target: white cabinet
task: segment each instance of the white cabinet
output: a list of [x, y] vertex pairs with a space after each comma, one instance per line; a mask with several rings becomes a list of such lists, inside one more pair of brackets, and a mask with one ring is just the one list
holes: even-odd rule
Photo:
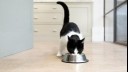
[[61, 8], [55, 3], [35, 3], [34, 6], [34, 30], [35, 28], [34, 34], [35, 38], [33, 39], [36, 41], [58, 41], [60, 38], [59, 34], [62, 27], [63, 21], [63, 12]]
[[56, 41], [60, 39], [59, 33], [61, 28], [61, 25], [35, 25], [36, 30], [34, 34], [35, 36], [36, 41]]
[[34, 18], [34, 23], [37, 24], [41, 24], [39, 23], [43, 24], [47, 24], [52, 23], [50, 24], [61, 23], [62, 22], [62, 18], [59, 18], [63, 16], [62, 15], [61, 13], [35, 13]]
[[[56, 4], [56, 2], [35, 2], [34, 5], [34, 24], [35, 30], [34, 32], [35, 36], [35, 40], [38, 41], [58, 41], [60, 38], [59, 34], [63, 24], [64, 15], [63, 8], [59, 5]], [[66, 3], [68, 6], [70, 10], [70, 21], [73, 22], [77, 23], [77, 24], [80, 28], [81, 32], [82, 32], [86, 39], [86, 41], [91, 41], [92, 39], [92, 3], [90, 2], [66, 2]]]
[[61, 10], [60, 7], [55, 3], [35, 3], [34, 6], [34, 12], [61, 12], [62, 8]]

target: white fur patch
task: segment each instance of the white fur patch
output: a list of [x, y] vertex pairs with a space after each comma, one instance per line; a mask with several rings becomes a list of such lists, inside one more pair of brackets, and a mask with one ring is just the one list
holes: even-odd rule
[[78, 35], [81, 41], [83, 38], [82, 34], [80, 34], [72, 31], [70, 32], [66, 35], [62, 37], [61, 36], [61, 41], [66, 42], [68, 41], [68, 36], [71, 37], [73, 35]]
[[[66, 35], [62, 37], [61, 36], [60, 43], [61, 47], [60, 45], [61, 48], [59, 49], [57, 57], [58, 56], [63, 56], [61, 54], [67, 53], [68, 52], [66, 49], [66, 52], [64, 51], [60, 51], [60, 50], [64, 50], [67, 48], [68, 36], [71, 37], [73, 35], [78, 35], [81, 41], [83, 38], [82, 34], [80, 34], [72, 31], [70, 32]], [[79, 52], [78, 51], [76, 48], [75, 53], [75, 54]], [[65, 52], [63, 53], [61, 52]], [[65, 49], [62, 49], [63, 48]]]

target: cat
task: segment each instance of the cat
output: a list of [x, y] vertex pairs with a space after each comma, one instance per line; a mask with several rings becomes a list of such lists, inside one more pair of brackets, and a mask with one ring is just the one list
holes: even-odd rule
[[83, 38], [82, 34], [81, 34], [78, 26], [76, 26], [78, 25], [72, 22], [69, 22], [69, 11], [68, 7], [64, 2], [58, 1], [57, 4], [61, 5], [64, 9], [64, 23], [62, 28], [60, 32], [60, 46], [57, 56], [63, 56], [65, 53], [65, 48], [67, 48], [67, 51], [71, 54], [81, 54], [83, 52], [84, 48], [84, 42], [85, 38]]

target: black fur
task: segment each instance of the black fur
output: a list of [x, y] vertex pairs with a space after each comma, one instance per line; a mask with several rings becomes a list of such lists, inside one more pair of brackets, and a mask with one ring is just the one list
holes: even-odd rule
[[80, 33], [80, 31], [78, 27], [75, 23], [71, 22], [69, 22], [69, 11], [68, 7], [64, 2], [59, 1], [56, 3], [62, 5], [62, 6], [64, 9], [64, 17], [65, 15], [64, 19], [64, 23], [62, 29], [60, 33], [60, 37], [63, 36], [64, 36], [70, 32], [70, 31], [74, 31], [75, 32]]
[[[67, 35], [68, 33], [72, 31], [78, 33], [80, 33], [79, 27], [77, 26], [78, 25], [72, 22], [69, 22], [69, 10], [67, 5], [63, 2], [59, 2], [61, 1], [57, 2], [57, 4], [60, 4], [64, 9], [64, 17], [65, 15], [64, 19], [64, 23], [60, 33], [60, 37]], [[84, 39], [82, 40], [81, 41], [78, 35], [73, 35], [70, 37], [68, 37], [67, 49], [69, 52], [70, 53], [74, 53], [74, 50], [77, 48], [79, 54], [81, 54], [84, 48], [84, 44], [83, 43]]]
[[83, 44], [84, 39], [80, 40], [78, 36], [77, 35], [73, 35], [70, 37], [68, 37], [68, 41], [69, 39], [67, 46], [67, 51], [68, 49], [69, 53], [74, 54], [74, 50], [77, 48], [79, 54], [81, 54], [83, 52], [84, 48], [84, 42]]
[[64, 17], [64, 25], [67, 23], [69, 23], [69, 10], [67, 6], [64, 2], [59, 1], [56, 3], [62, 5], [62, 6], [64, 9], [64, 14], [65, 12]]
[[78, 27], [75, 23], [70, 23], [72, 22], [68, 23], [64, 26], [63, 27], [60, 33], [60, 37], [63, 36], [64, 36], [70, 32], [73, 31], [79, 33], [80, 33], [80, 31]]

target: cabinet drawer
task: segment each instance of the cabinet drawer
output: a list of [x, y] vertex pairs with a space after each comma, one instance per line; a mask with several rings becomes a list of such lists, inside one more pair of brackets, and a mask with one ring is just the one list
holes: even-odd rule
[[54, 23], [52, 24], [57, 23], [58, 23], [62, 24], [63, 20], [62, 14], [60, 13], [35, 13], [34, 16], [34, 23]]
[[38, 4], [35, 3], [34, 8], [34, 12], [62, 12], [62, 7], [58, 6], [60, 5], [55, 4], [45, 3], [40, 4], [36, 3]]
[[60, 31], [62, 27], [61, 25], [34, 25], [35, 29], [34, 36], [35, 34], [35, 39], [44, 40], [59, 40], [60, 38]]

